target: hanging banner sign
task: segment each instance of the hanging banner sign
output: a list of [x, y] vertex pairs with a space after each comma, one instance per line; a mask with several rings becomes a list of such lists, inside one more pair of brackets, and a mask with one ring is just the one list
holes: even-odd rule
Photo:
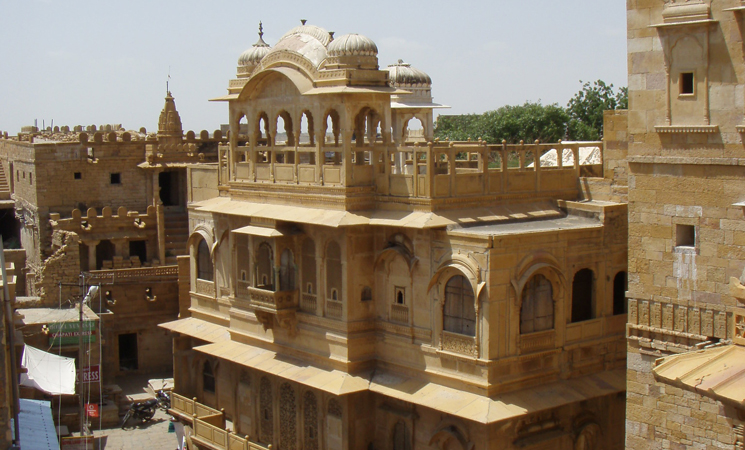
[[[47, 326], [50, 335], [49, 342], [50, 345], [74, 345], [79, 343], [80, 331], [80, 322], [63, 322], [59, 323], [51, 323]], [[82, 331], [83, 343], [92, 343], [96, 342], [95, 335], [96, 321], [83, 321]]]
[[[83, 367], [82, 370], [83, 383], [95, 383], [100, 381], [100, 366], [98, 365]], [[76, 381], [80, 383], [79, 371]]]
[[99, 406], [98, 404], [90, 403], [86, 403], [85, 405], [86, 413], [88, 417], [97, 418], [99, 417]]

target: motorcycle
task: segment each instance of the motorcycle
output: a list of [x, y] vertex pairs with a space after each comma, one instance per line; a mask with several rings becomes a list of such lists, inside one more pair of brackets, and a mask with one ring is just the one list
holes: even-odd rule
[[156, 392], [157, 407], [161, 409], [166, 412], [170, 409], [171, 405], [170, 396], [168, 392], [162, 389]]
[[143, 423], [151, 420], [159, 406], [159, 400], [154, 398], [142, 401], [134, 402], [126, 413], [121, 424], [121, 428], [124, 429], [128, 421], [133, 418], [139, 423]]

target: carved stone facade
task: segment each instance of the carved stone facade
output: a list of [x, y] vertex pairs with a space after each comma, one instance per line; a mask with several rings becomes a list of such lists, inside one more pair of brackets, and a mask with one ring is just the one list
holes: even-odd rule
[[[434, 142], [432, 88], [429, 76], [401, 62], [380, 71], [374, 42], [356, 34], [335, 37], [316, 25], [302, 24], [270, 46], [261, 39], [240, 57], [237, 78], [229, 83], [227, 96], [230, 138], [213, 170], [214, 185], [192, 189], [189, 207], [190, 316], [162, 326], [177, 333], [176, 392], [215, 409], [223, 408], [239, 434], [274, 448], [487, 449], [496, 441], [504, 448], [618, 448], [622, 441], [625, 346], [626, 215], [623, 152], [615, 134], [613, 158], [596, 165], [580, 165], [580, 150], [589, 147], [602, 156], [604, 142], [489, 146], [481, 142]], [[215, 401], [201, 390], [192, 370], [204, 359], [219, 360]], [[542, 410], [555, 415], [549, 432], [539, 426], [518, 429], [518, 423]], [[249, 394], [238, 380], [245, 369], [261, 377], [260, 388]], [[410, 119], [421, 119], [424, 131], [413, 140], [406, 129]], [[236, 383], [243, 399], [258, 396], [258, 407], [235, 403]], [[208, 168], [189, 170], [191, 186], [199, 185]], [[183, 420], [198, 428], [205, 419], [183, 413]], [[619, 130], [626, 117], [607, 116]], [[541, 155], [562, 154], [552, 165]], [[585, 183], [584, 174], [605, 174]]]
[[[628, 1], [629, 103], [628, 121], [629, 249], [627, 417], [626, 449], [677, 448], [740, 448], [738, 433], [744, 409], [742, 388], [723, 394], [721, 386], [743, 386], [743, 380], [728, 370], [742, 373], [742, 358], [738, 354], [743, 325], [737, 285], [745, 263], [742, 235], [745, 225], [742, 203], [745, 190], [745, 151], [743, 145], [745, 57], [743, 38], [745, 5], [739, 0], [670, 0], [662, 2]], [[716, 377], [716, 386], [708, 384]]]

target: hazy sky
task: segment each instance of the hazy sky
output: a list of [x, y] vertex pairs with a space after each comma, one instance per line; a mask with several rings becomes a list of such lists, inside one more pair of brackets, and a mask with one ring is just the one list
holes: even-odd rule
[[624, 0], [539, 0], [379, 1], [219, 0], [142, 1], [4, 0], [2, 11], [3, 21], [0, 32], [0, 130], [17, 133], [22, 125], [43, 124], [67, 125], [121, 123], [126, 128], [156, 130], [170, 69], [170, 84], [185, 130], [214, 130], [227, 121], [227, 104], [206, 101], [227, 93], [228, 80], [235, 77], [238, 56], [256, 42], [258, 21], [263, 21], [266, 41], [271, 45], [303, 19], [337, 34], [360, 33], [376, 41], [381, 68], [402, 59], [432, 76], [434, 101], [452, 106], [445, 114], [481, 112], [528, 100], [564, 104], [581, 88], [580, 81], [601, 79], [618, 87], [627, 85], [625, 7]]

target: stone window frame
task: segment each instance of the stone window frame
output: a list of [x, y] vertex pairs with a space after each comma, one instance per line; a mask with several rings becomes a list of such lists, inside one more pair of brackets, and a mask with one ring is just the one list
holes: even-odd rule
[[[482, 318], [481, 304], [479, 299], [485, 285], [480, 278], [478, 268], [474, 261], [467, 260], [459, 255], [453, 255], [453, 259], [444, 262], [437, 271], [430, 282], [428, 291], [433, 290], [433, 300], [439, 302], [439, 306], [436, 310], [435, 323], [435, 328], [439, 330], [439, 341], [437, 345], [441, 351], [445, 351], [450, 354], [459, 353], [471, 358], [479, 358], [482, 338], [481, 336]], [[472, 336], [447, 331], [444, 326], [445, 290], [447, 282], [455, 275], [463, 276], [470, 283], [474, 297], [474, 306], [475, 314], [474, 335]]]
[[[443, 330], [451, 333], [455, 333], [471, 337], [475, 337], [476, 331], [477, 313], [476, 298], [475, 291], [468, 277], [463, 274], [454, 273], [445, 280], [443, 290], [443, 309], [442, 326]], [[447, 316], [446, 313], [448, 302], [448, 286], [456, 277], [460, 277], [463, 281], [460, 283], [465, 283], [470, 289], [470, 294], [473, 304], [473, 311], [474, 315], [472, 320], [473, 324], [473, 334], [468, 334], [450, 329], [446, 329], [446, 317], [456, 317], [462, 320], [471, 320], [470, 318], [461, 316]], [[465, 286], [460, 286], [460, 301], [462, 306], [466, 306], [462, 304], [466, 299], [464, 293]]]
[[[597, 272], [591, 266], [584, 266], [575, 271], [572, 277], [572, 288], [571, 295], [569, 298], [568, 323], [578, 323], [591, 320], [598, 318], [598, 307], [597, 303], [598, 293]], [[589, 272], [591, 285], [590, 286], [591, 291], [590, 294], [589, 306], [590, 310], [590, 317], [582, 320], [575, 320], [574, 314], [575, 300], [576, 300], [575, 283], [577, 283], [577, 276], [584, 271]]]

